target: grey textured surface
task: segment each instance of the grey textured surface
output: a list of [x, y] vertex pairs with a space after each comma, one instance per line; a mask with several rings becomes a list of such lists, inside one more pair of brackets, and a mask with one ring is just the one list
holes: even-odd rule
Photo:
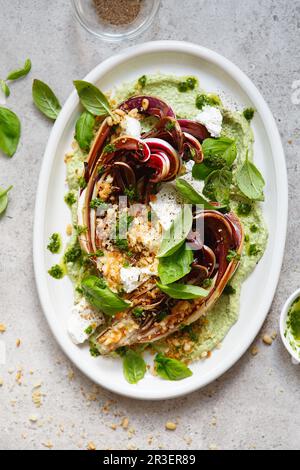
[[[73, 79], [82, 77], [97, 64], [129, 44], [114, 45], [103, 43], [84, 31], [72, 18], [69, 0], [0, 0], [0, 26], [1, 36], [0, 73], [1, 77], [28, 57], [32, 58], [33, 70], [31, 77], [13, 84], [8, 104], [22, 119], [22, 139], [18, 152], [12, 160], [0, 155], [0, 185], [14, 184], [9, 207], [0, 224], [0, 323], [7, 325], [7, 331], [0, 336], [7, 346], [7, 364], [0, 367], [3, 384], [0, 388], [0, 449], [44, 448], [51, 442], [55, 449], [85, 448], [91, 440], [98, 449], [154, 448], [175, 449], [194, 448], [199, 449], [300, 448], [300, 425], [298, 417], [300, 376], [298, 367], [292, 366], [279, 338], [269, 347], [263, 345], [260, 334], [256, 341], [259, 352], [255, 357], [249, 352], [224, 376], [206, 388], [180, 399], [156, 403], [138, 402], [120, 397], [97, 388], [76, 369], [72, 378], [71, 365], [57, 345], [47, 325], [37, 298], [32, 265], [32, 229], [35, 195], [43, 152], [52, 126], [34, 109], [31, 99], [31, 78], [37, 77], [48, 82], [64, 102], [71, 91]], [[291, 102], [292, 82], [300, 78], [300, 2], [288, 0], [273, 1], [219, 0], [188, 0], [183, 3], [179, 0], [163, 0], [159, 15], [151, 29], [133, 42], [160, 39], [175, 39], [192, 41], [220, 52], [246, 72], [263, 94], [276, 118], [286, 152], [290, 189], [290, 220], [285, 259], [275, 299], [263, 332], [277, 331], [278, 318], [283, 301], [299, 284], [299, 243], [298, 234], [300, 194], [299, 177], [299, 107]], [[42, 406], [37, 409], [32, 400], [33, 386], [41, 381]], [[178, 421], [177, 431], [165, 431], [166, 420]], [[130, 432], [119, 426], [122, 416], [128, 416]], [[22, 369], [21, 386], [16, 381], [18, 369]], [[21, 341], [20, 348], [15, 347], [18, 337]], [[36, 415], [38, 422], [31, 422], [32, 415]], [[104, 406], [108, 400], [113, 400], [110, 407]], [[112, 424], [118, 425], [116, 431], [111, 428]]]

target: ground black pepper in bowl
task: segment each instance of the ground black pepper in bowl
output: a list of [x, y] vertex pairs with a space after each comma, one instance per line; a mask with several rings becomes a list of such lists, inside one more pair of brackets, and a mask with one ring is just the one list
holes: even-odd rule
[[138, 16], [140, 12], [144, 0], [93, 0], [97, 13], [99, 20], [116, 26], [120, 26], [132, 23]]

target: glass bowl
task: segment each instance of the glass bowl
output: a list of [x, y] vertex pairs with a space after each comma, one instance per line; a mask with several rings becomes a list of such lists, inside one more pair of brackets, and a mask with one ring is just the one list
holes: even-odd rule
[[[107, 21], [101, 20], [96, 9], [94, 0], [71, 0], [75, 17], [86, 30], [103, 40], [110, 41], [119, 41], [132, 38], [145, 31], [151, 24], [158, 10], [160, 4], [160, 0], [141, 0], [141, 4], [140, 11], [132, 22], [125, 24], [115, 25], [111, 24]], [[107, 0], [108, 8], [111, 4], [111, 0]]]

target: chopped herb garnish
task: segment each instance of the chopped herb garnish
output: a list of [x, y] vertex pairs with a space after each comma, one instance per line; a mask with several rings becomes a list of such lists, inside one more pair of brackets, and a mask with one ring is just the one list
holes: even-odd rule
[[194, 77], [191, 77], [187, 78], [186, 82], [189, 89], [193, 90], [197, 84], [197, 79]]
[[173, 121], [168, 121], [165, 126], [165, 128], [167, 131], [171, 131], [175, 129], [175, 122]]
[[248, 248], [248, 255], [251, 256], [255, 256], [259, 254], [261, 250], [258, 248], [256, 244], [250, 244]]
[[59, 265], [57, 264], [53, 266], [48, 270], [48, 272], [52, 277], [56, 279], [60, 279], [64, 277], [64, 271], [62, 267]]
[[78, 235], [81, 235], [87, 232], [87, 226], [75, 225], [74, 227], [76, 230]]
[[82, 176], [78, 178], [78, 184], [81, 189], [85, 189], [87, 185], [87, 183], [84, 177]]
[[202, 284], [203, 289], [204, 288], [208, 288], [211, 287], [211, 286], [213, 282], [213, 280], [209, 278], [208, 278], [204, 280]]
[[87, 335], [91, 335], [93, 331], [93, 329], [92, 325], [91, 325], [87, 327], [84, 331]]
[[188, 90], [188, 84], [185, 82], [182, 82], [178, 83], [178, 91], [181, 92], [187, 92]]
[[196, 101], [195, 103], [197, 108], [201, 110], [205, 105], [216, 106], [220, 105], [221, 103], [220, 98], [216, 95], [210, 95], [200, 94], [196, 96]]
[[90, 258], [95, 257], [100, 257], [104, 256], [104, 252], [101, 250], [97, 250], [96, 252], [92, 253], [88, 253], [88, 255], [86, 255]]
[[64, 200], [69, 207], [71, 207], [76, 201], [76, 197], [73, 192], [69, 192], [65, 195]]
[[47, 248], [50, 252], [54, 254], [59, 252], [61, 248], [61, 238], [59, 234], [57, 233], [53, 233], [50, 238], [48, 243]]
[[251, 121], [252, 120], [254, 116], [255, 110], [254, 108], [247, 108], [243, 111], [243, 115], [247, 121]]
[[105, 169], [105, 167], [103, 166], [99, 166], [98, 170], [97, 171], [99, 176], [100, 176], [104, 173]]
[[91, 345], [90, 348], [90, 353], [92, 357], [96, 357], [100, 356], [100, 353], [97, 348], [93, 345]]
[[238, 206], [237, 211], [238, 215], [242, 215], [246, 216], [249, 215], [252, 209], [252, 205], [247, 203], [239, 203]]
[[236, 289], [234, 288], [230, 285], [226, 285], [223, 292], [225, 293], [223, 294], [230, 295], [234, 294], [236, 293]]
[[226, 258], [227, 261], [230, 262], [233, 260], [240, 260], [241, 256], [234, 250], [229, 250]]
[[244, 238], [245, 242], [249, 242], [250, 238], [248, 234], [246, 234]]
[[107, 209], [107, 205], [104, 201], [97, 197], [97, 198], [92, 199], [90, 203], [90, 208], [94, 209], [99, 208], [103, 210], [105, 210]]
[[127, 188], [125, 188], [124, 193], [128, 198], [130, 202], [131, 202], [138, 199], [138, 193], [136, 189], [137, 188], [131, 187]]
[[132, 312], [135, 317], [138, 318], [142, 316], [144, 311], [143, 310], [141, 307], [137, 307], [135, 308], [134, 308]]
[[145, 87], [147, 82], [147, 78], [146, 75], [141, 76], [138, 80], [138, 83], [142, 89], [143, 88]]
[[104, 147], [103, 152], [104, 154], [111, 153], [113, 153], [116, 149], [115, 145], [113, 144], [108, 144]]
[[256, 233], [258, 230], [258, 226], [256, 224], [252, 224], [250, 227], [250, 231], [253, 233]]
[[64, 261], [67, 263], [71, 262], [73, 263], [77, 261], [81, 258], [82, 254], [81, 248], [77, 245], [74, 246], [68, 249], [64, 255]]

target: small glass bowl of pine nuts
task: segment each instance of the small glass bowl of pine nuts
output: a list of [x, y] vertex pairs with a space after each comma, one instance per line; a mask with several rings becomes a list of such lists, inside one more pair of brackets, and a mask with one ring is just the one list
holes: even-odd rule
[[145, 31], [150, 25], [156, 16], [160, 4], [160, 0], [71, 0], [74, 14], [79, 23], [88, 31], [102, 40], [111, 41], [119, 41], [132, 38]]

